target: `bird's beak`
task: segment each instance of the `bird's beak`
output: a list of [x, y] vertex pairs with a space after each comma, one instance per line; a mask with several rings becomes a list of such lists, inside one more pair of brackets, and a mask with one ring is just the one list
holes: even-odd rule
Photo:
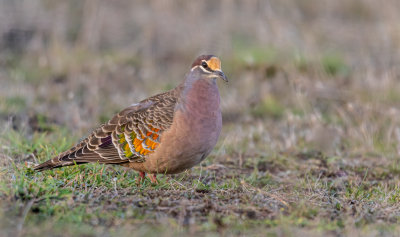
[[214, 74], [218, 77], [222, 79], [226, 82], [228, 82], [228, 79], [225, 75], [221, 70], [218, 70], [214, 71]]

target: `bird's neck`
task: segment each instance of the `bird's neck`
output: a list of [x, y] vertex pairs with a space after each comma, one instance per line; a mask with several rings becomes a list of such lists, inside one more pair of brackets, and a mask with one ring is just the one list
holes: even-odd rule
[[217, 85], [215, 79], [206, 79], [199, 79], [193, 82], [186, 81], [182, 93], [182, 99], [181, 103], [183, 111], [189, 111], [192, 115], [199, 116], [212, 116], [216, 113], [220, 111], [220, 97]]

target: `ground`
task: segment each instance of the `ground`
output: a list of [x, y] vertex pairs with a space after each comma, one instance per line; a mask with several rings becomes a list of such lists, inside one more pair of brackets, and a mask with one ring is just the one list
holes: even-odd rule
[[[159, 3], [115, 1], [113, 5], [96, 1], [57, 3], [37, 0], [12, 4], [0, 3], [1, 15], [7, 16], [1, 26], [0, 79], [0, 227], [4, 236], [131, 236], [184, 236], [188, 235], [229, 236], [394, 236], [399, 232], [400, 204], [400, 85], [399, 4], [394, 0], [381, 4], [374, 1], [326, 1], [314, 0], [250, 1], [239, 3], [205, 1], [201, 3], [165, 2]], [[159, 184], [151, 184], [148, 179], [140, 186], [136, 186], [137, 172], [120, 167], [95, 164], [68, 167], [37, 173], [31, 167], [67, 149], [121, 109], [144, 98], [171, 88], [181, 82], [191, 63], [201, 53], [215, 53], [222, 59], [222, 67], [230, 83], [219, 82], [223, 115], [223, 131], [216, 147], [207, 159], [190, 170], [176, 175], [158, 175]]]

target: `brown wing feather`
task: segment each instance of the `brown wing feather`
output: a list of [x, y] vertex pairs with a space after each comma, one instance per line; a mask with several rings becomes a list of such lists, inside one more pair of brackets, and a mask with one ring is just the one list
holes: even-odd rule
[[119, 164], [129, 162], [141, 162], [145, 159], [147, 155], [153, 152], [159, 144], [162, 133], [170, 127], [172, 123], [176, 105], [182, 86], [179, 86], [173, 90], [153, 96], [127, 108], [118, 113], [105, 124], [96, 129], [86, 138], [67, 151], [60, 154], [56, 157], [37, 166], [33, 169], [40, 171], [77, 164], [92, 162], [111, 164]]

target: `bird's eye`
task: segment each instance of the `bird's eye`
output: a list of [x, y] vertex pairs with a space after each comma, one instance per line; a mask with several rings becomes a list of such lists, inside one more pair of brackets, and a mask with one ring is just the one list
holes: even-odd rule
[[205, 69], [206, 68], [208, 67], [207, 63], [204, 61], [203, 60], [202, 65]]

